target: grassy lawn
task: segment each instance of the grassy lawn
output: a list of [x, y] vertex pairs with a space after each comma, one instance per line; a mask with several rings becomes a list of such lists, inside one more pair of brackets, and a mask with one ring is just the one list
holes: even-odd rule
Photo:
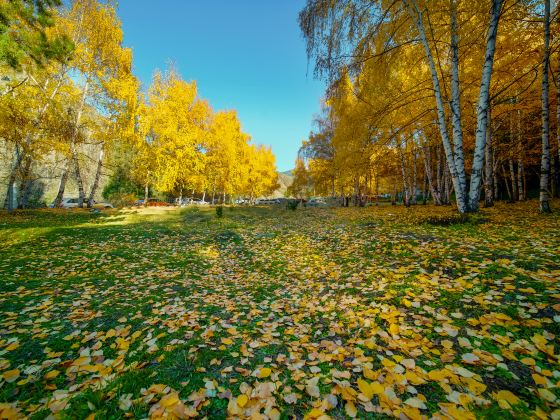
[[452, 209], [421, 206], [409, 209], [389, 206], [360, 209], [310, 209], [294, 211], [262, 208], [226, 208], [220, 220], [211, 209], [117, 211], [95, 215], [84, 211], [42, 211], [0, 215], [0, 418], [24, 416], [42, 419], [53, 413], [61, 418], [229, 417], [318, 418], [406, 416], [412, 419], [428, 416], [508, 418], [538, 417], [560, 418], [560, 213], [544, 216], [536, 212], [537, 202], [499, 205], [464, 223], [441, 226], [427, 223], [428, 215], [452, 216]]

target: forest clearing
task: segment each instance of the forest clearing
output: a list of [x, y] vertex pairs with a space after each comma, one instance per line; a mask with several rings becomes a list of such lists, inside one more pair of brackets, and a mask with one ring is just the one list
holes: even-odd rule
[[224, 208], [223, 217], [217, 218], [213, 209], [143, 209], [92, 214], [85, 211], [43, 211], [0, 215], [0, 231], [7, 241], [0, 251], [1, 296], [0, 301], [0, 417], [9, 419], [19, 414], [43, 419], [51, 413], [63, 418], [173, 417], [252, 417], [258, 413], [269, 418], [319, 418], [401, 416], [414, 419], [426, 416], [465, 418], [558, 417], [560, 368], [559, 357], [560, 294], [559, 279], [560, 219], [557, 213], [543, 217], [530, 202], [495, 206], [466, 222], [440, 226], [442, 219], [456, 216], [450, 208], [432, 206], [325, 209]]
[[497, 419], [560, 419], [560, 0], [243, 0], [0, 0], [0, 419], [161, 419], [306, 420], [395, 418], [400, 420]]

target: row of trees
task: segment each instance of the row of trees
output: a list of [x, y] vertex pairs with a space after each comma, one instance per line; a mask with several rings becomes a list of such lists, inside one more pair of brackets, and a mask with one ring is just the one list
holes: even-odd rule
[[[364, 195], [377, 195], [381, 192], [402, 195], [405, 204], [414, 204], [418, 196], [429, 197], [437, 204], [446, 204], [455, 199], [459, 212], [478, 211], [481, 196], [489, 207], [498, 197], [507, 195], [510, 200], [524, 200], [534, 187], [539, 191], [541, 211], [550, 211], [549, 196], [559, 193], [560, 133], [551, 148], [549, 132], [559, 124], [549, 117], [549, 106], [555, 102], [560, 120], [560, 59], [558, 38], [551, 40], [550, 27], [560, 34], [560, 16], [557, 6], [551, 16], [550, 1], [518, 1], [402, 0], [389, 2], [364, 0], [309, 0], [300, 15], [300, 26], [307, 41], [308, 53], [315, 61], [317, 75], [326, 77], [329, 84], [323, 109], [316, 121], [317, 130], [302, 145], [296, 165], [296, 184], [304, 188], [311, 183], [316, 193], [335, 195], [353, 195], [358, 203]], [[556, 96], [549, 88], [549, 75], [556, 82]]]
[[0, 140], [3, 146], [0, 159], [6, 169], [4, 206], [10, 210], [15, 205], [23, 209], [37, 201], [37, 185], [51, 180], [58, 183], [54, 205], [60, 205], [70, 180], [77, 191], [80, 206], [92, 204], [109, 176], [123, 181], [116, 190], [120, 193], [143, 189], [171, 195], [181, 195], [183, 190], [220, 194], [223, 199], [237, 195], [255, 197], [274, 191], [277, 178], [274, 157], [270, 149], [251, 144], [249, 136], [244, 134], [234, 111], [214, 112], [206, 101], [199, 97], [195, 83], [183, 81], [176, 71], [156, 72], [150, 87], [144, 93], [132, 71], [132, 51], [123, 46], [123, 34], [114, 3], [94, 0], [75, 0], [64, 6], [57, 0], [3, 1], [0, 10], [0, 62], [2, 77], [0, 84]]

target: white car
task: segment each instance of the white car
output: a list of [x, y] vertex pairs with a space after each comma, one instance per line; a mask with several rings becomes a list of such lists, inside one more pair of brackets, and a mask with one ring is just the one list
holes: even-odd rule
[[[67, 209], [74, 208], [78, 208], [79, 198], [63, 198], [59, 207]], [[93, 206], [91, 207], [98, 209], [109, 209], [114, 208], [112, 204], [104, 202], [100, 202], [94, 201]], [[49, 205], [50, 209], [55, 207], [54, 202]], [[83, 205], [85, 208], [87, 205], [87, 200], [84, 200]]]

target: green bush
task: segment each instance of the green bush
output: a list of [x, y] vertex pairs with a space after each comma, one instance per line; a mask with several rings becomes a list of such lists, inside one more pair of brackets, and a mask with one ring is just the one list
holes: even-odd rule
[[221, 218], [223, 217], [223, 207], [221, 206], [219, 206], [215, 208], [216, 216], [216, 217]]
[[103, 190], [102, 195], [105, 199], [111, 200], [111, 197], [116, 197], [119, 195], [127, 195], [144, 196], [144, 188], [133, 181], [123, 168], [117, 168], [111, 176]]
[[287, 203], [287, 209], [294, 211], [296, 210], [299, 204], [299, 200], [288, 200]]
[[123, 193], [117, 193], [109, 194], [108, 200], [112, 205], [119, 208], [132, 206], [135, 202], [137, 200], [135, 194]]

